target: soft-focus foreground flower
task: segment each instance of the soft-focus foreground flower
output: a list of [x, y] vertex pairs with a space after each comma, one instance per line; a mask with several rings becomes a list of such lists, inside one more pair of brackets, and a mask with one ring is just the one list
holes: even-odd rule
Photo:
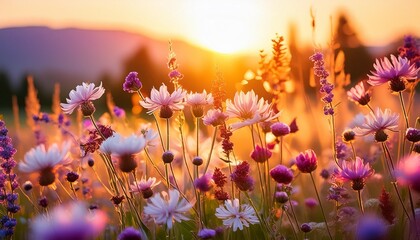
[[391, 61], [386, 57], [381, 60], [377, 59], [373, 66], [375, 69], [375, 71], [371, 71], [372, 75], [368, 75], [369, 78], [368, 83], [373, 86], [377, 86], [389, 82], [390, 87], [392, 91], [396, 92], [400, 92], [406, 89], [405, 80], [410, 79], [416, 79], [419, 68], [416, 68], [415, 64], [410, 64], [410, 62], [407, 58], [403, 58], [399, 56], [398, 58], [391, 54]]
[[154, 88], [151, 91], [151, 97], [146, 97], [145, 101], [140, 101], [140, 103], [144, 108], [148, 109], [148, 114], [152, 114], [154, 111], [159, 110], [159, 116], [162, 118], [168, 118], [172, 117], [174, 111], [181, 110], [184, 108], [184, 104], [183, 100], [185, 96], [185, 91], [181, 88], [177, 88], [171, 95], [168, 91], [166, 85], [162, 84], [162, 85], [159, 89], [159, 91]]
[[192, 92], [186, 95], [186, 104], [190, 106], [194, 117], [201, 118], [204, 114], [204, 107], [213, 104], [213, 98], [211, 93], [209, 94], [208, 95], [205, 89], [202, 93], [192, 93]]
[[396, 172], [396, 176], [399, 181], [403, 184], [407, 184], [408, 185], [414, 190], [420, 193], [420, 155], [418, 154], [413, 154], [408, 156], [407, 156], [400, 160]]
[[238, 118], [242, 120], [242, 122], [232, 124], [231, 126], [233, 130], [234, 130], [257, 123], [265, 121], [270, 121], [274, 119], [280, 115], [280, 113], [275, 114], [270, 104], [262, 98], [258, 100], [258, 97], [254, 91], [250, 91], [245, 94], [243, 91], [235, 93], [233, 102], [229, 98], [226, 102], [226, 112], [230, 118]]
[[181, 222], [182, 220], [186, 220], [190, 219], [183, 214], [189, 211], [193, 206], [183, 198], [180, 201], [180, 193], [174, 189], [170, 189], [169, 194], [163, 191], [161, 194], [156, 194], [152, 197], [151, 197], [149, 202], [144, 208], [144, 214], [151, 216], [154, 220], [156, 224], [165, 224], [168, 229], [172, 229], [174, 221]]
[[136, 72], [130, 72], [125, 79], [125, 81], [123, 84], [123, 90], [130, 93], [136, 92], [142, 88], [142, 84], [139, 78], [138, 77], [138, 73]]
[[303, 173], [310, 173], [315, 170], [316, 170], [317, 166], [317, 157], [315, 153], [312, 149], [309, 149], [304, 152], [301, 152], [296, 158], [296, 165], [299, 170]]
[[119, 234], [117, 240], [141, 240], [146, 239], [141, 232], [136, 229], [132, 227], [127, 227]]
[[199, 190], [201, 192], [206, 192], [211, 190], [213, 186], [214, 181], [212, 178], [212, 174], [207, 173], [202, 176], [197, 178], [194, 180], [194, 184], [195, 188]]
[[348, 99], [363, 106], [367, 105], [370, 102], [371, 98], [371, 91], [369, 88], [365, 87], [365, 85], [362, 81], [353, 87], [348, 91], [347, 92]]
[[335, 174], [336, 179], [344, 181], [351, 181], [352, 183], [352, 188], [357, 191], [363, 189], [365, 182], [366, 178], [370, 177], [374, 172], [369, 163], [364, 164], [362, 159], [360, 157], [356, 157], [356, 160], [352, 161], [343, 161], [342, 164], [342, 168], [340, 169], [336, 169]]
[[238, 198], [232, 200], [226, 200], [224, 204], [220, 206], [216, 209], [216, 217], [223, 220], [223, 225], [230, 227], [232, 227], [234, 232], [238, 229], [243, 230], [243, 227], [249, 227], [249, 224], [253, 224], [260, 223], [253, 208], [247, 204], [240, 205]]
[[60, 103], [62, 111], [67, 114], [71, 114], [76, 108], [81, 107], [82, 112], [84, 116], [88, 116], [92, 115], [95, 110], [94, 104], [90, 101], [98, 99], [104, 94], [105, 90], [102, 86], [102, 81], [99, 87], [95, 87], [94, 83], [87, 84], [82, 82], [82, 85], [77, 85], [76, 90], [72, 90], [69, 94], [70, 99], [66, 99], [67, 103]]
[[70, 204], [58, 206], [49, 212], [48, 216], [42, 215], [37, 216], [31, 223], [31, 239], [38, 240], [76, 240], [74, 239], [83, 240], [89, 240], [95, 238], [104, 230], [107, 220], [106, 214], [99, 210], [89, 211], [88, 207], [84, 204], [80, 202], [75, 202]]
[[156, 178], [152, 177], [149, 177], [147, 181], [144, 175], [140, 181], [133, 182], [135, 183], [129, 186], [132, 192], [137, 193], [142, 193], [144, 199], [145, 198], [146, 199], [151, 197], [153, 194], [153, 193], [152, 189], [160, 183], [160, 181], [156, 182]]
[[370, 134], [375, 134], [375, 140], [379, 142], [383, 142], [387, 140], [388, 136], [383, 130], [397, 131], [398, 127], [399, 115], [396, 113], [392, 113], [390, 109], [386, 109], [382, 112], [378, 107], [374, 113], [370, 112], [369, 115], [365, 115], [365, 123], [359, 127], [356, 127], [354, 130], [357, 135], [364, 136]]
[[358, 221], [356, 228], [356, 239], [361, 240], [382, 240], [387, 239], [387, 225], [382, 219], [372, 215], [367, 214], [369, 215], [362, 216]]
[[68, 156], [70, 146], [70, 142], [64, 142], [60, 150], [57, 144], [51, 145], [47, 151], [44, 144], [40, 145], [32, 149], [24, 155], [24, 159], [19, 165], [19, 170], [26, 173], [39, 172], [40, 175], [39, 182], [41, 186], [47, 186], [51, 184], [55, 181], [55, 170], [58, 166], [63, 165], [69, 164], [72, 160]]
[[197, 237], [201, 239], [210, 239], [216, 236], [216, 230], [212, 229], [204, 228], [202, 229], [198, 232]]
[[100, 150], [104, 153], [110, 154], [115, 156], [118, 158], [121, 171], [126, 172], [130, 172], [134, 170], [137, 166], [137, 162], [135, 160], [135, 155], [144, 149], [146, 142], [143, 136], [138, 136], [134, 134], [127, 137], [124, 137], [117, 133], [114, 134], [114, 135], [106, 139], [101, 145]]

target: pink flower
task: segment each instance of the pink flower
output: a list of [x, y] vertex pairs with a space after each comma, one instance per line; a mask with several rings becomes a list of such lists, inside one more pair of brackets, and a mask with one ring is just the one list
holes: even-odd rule
[[393, 55], [391, 55], [391, 61], [386, 57], [380, 60], [376, 59], [376, 61], [374, 65], [375, 71], [371, 71], [372, 75], [368, 75], [369, 78], [368, 83], [373, 86], [377, 86], [389, 82], [392, 91], [399, 92], [405, 89], [404, 79], [417, 79], [417, 73], [419, 70], [414, 64], [410, 64], [410, 62], [407, 58], [403, 58], [399, 56], [398, 59]]
[[364, 83], [362, 81], [357, 84], [357, 85], [350, 89], [347, 93], [348, 99], [363, 106], [367, 105], [370, 101], [371, 97], [371, 91], [370, 89], [365, 87]]
[[399, 181], [403, 184], [410, 185], [415, 191], [420, 192], [420, 155], [418, 154], [413, 154], [408, 156], [407, 156], [400, 160], [398, 167], [396, 171], [396, 176]]
[[186, 101], [187, 105], [191, 106], [192, 112], [195, 117], [202, 117], [204, 113], [204, 106], [212, 105], [214, 100], [211, 93], [209, 94], [208, 95], [205, 89], [202, 93], [192, 93], [192, 92], [186, 95]]
[[134, 184], [130, 185], [130, 188], [132, 192], [137, 193], [142, 193], [142, 194], [145, 199], [150, 198], [153, 194], [153, 193], [152, 189], [160, 183], [160, 181], [156, 182], [156, 178], [150, 176], [146, 182], [146, 177], [145, 179], [144, 175], [140, 181], [135, 181]]
[[370, 177], [374, 172], [369, 163], [364, 164], [362, 159], [360, 157], [356, 157], [356, 161], [343, 161], [342, 164], [342, 168], [340, 169], [336, 169], [335, 174], [335, 178], [339, 180], [346, 181], [352, 181], [352, 188], [355, 190], [359, 190], [363, 189], [365, 182], [366, 178]]
[[228, 115], [224, 113], [218, 109], [212, 109], [207, 112], [207, 113], [203, 118], [203, 123], [206, 125], [211, 125], [215, 127], [221, 125], [228, 119]]
[[71, 114], [76, 108], [81, 107], [83, 111], [83, 106], [90, 108], [94, 106], [88, 106], [90, 105], [92, 100], [94, 100], [98, 99], [104, 94], [105, 90], [102, 86], [102, 82], [101, 82], [99, 87], [95, 87], [94, 83], [87, 84], [83, 82], [82, 85], [77, 85], [76, 90], [72, 90], [69, 94], [70, 99], [68, 98], [66, 99], [67, 103], [62, 103], [60, 104], [62, 109], [64, 113], [69, 114]]
[[310, 173], [316, 169], [317, 167], [317, 157], [315, 153], [312, 149], [309, 149], [304, 152], [300, 153], [296, 158], [296, 164], [298, 169], [303, 173]]
[[365, 122], [362, 126], [354, 128], [355, 134], [363, 136], [370, 134], [375, 134], [375, 138], [378, 142], [382, 142], [387, 140], [387, 136], [383, 130], [397, 131], [398, 127], [399, 115], [396, 113], [392, 113], [390, 109], [386, 109], [383, 113], [378, 107], [374, 113], [370, 112], [370, 114], [365, 116]]
[[146, 113], [151, 114], [156, 110], [160, 110], [160, 118], [169, 118], [173, 115], [173, 111], [180, 110], [184, 109], [184, 103], [183, 99], [184, 99], [186, 92], [181, 88], [177, 88], [171, 95], [168, 91], [166, 85], [162, 84], [158, 91], [154, 87], [151, 92], [151, 97], [146, 97], [145, 101], [140, 101], [140, 104], [145, 108], [150, 110]]
[[255, 161], [261, 163], [262, 163], [268, 160], [272, 155], [271, 151], [266, 148], [262, 147], [261, 147], [258, 145], [257, 144], [254, 150], [251, 154], [251, 158]]

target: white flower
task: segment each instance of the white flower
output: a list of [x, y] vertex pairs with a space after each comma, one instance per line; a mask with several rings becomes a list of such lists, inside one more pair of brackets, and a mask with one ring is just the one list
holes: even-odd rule
[[72, 90], [69, 94], [70, 99], [68, 98], [66, 99], [67, 103], [62, 103], [60, 104], [63, 111], [63, 112], [67, 114], [71, 114], [73, 111], [84, 103], [94, 100], [98, 99], [104, 94], [105, 90], [102, 86], [102, 82], [101, 82], [99, 87], [95, 87], [94, 83], [86, 84], [87, 83], [82, 83], [82, 85], [77, 85], [76, 90]]
[[114, 133], [114, 135], [108, 138], [104, 141], [102, 143], [100, 147], [100, 151], [104, 153], [111, 154], [118, 156], [137, 154], [138, 153], [142, 150], [144, 149], [146, 142], [144, 138], [145, 137], [138, 136], [134, 134], [131, 134], [131, 135], [127, 137], [123, 137], [119, 134], [118, 133]]
[[23, 162], [19, 163], [19, 170], [28, 173], [37, 172], [45, 170], [51, 170], [60, 165], [65, 165], [69, 164], [72, 160], [68, 156], [70, 146], [70, 142], [64, 142], [62, 145], [60, 150], [57, 144], [52, 144], [47, 151], [44, 144], [43, 144], [31, 149], [30, 151], [25, 154]]
[[149, 123], [147, 124], [143, 124], [141, 125], [139, 130], [138, 131], [139, 134], [142, 134], [145, 140], [146, 144], [146, 146], [152, 147], [156, 145], [156, 140], [158, 137], [158, 132], [151, 128], [151, 124]]
[[194, 107], [195, 106], [202, 106], [214, 104], [213, 103], [214, 100], [211, 93], [209, 94], [207, 94], [206, 90], [202, 90], [204, 91], [201, 93], [194, 93], [190, 92], [190, 93], [186, 95], [186, 103], [190, 106]]
[[390, 109], [385, 109], [384, 113], [380, 108], [377, 108], [375, 112], [375, 113], [370, 112], [370, 114], [365, 116], [365, 123], [361, 126], [354, 129], [355, 133], [362, 136], [377, 132], [381, 130], [385, 130], [385, 129], [393, 131], [398, 131], [398, 127], [399, 115], [396, 113], [392, 113]]
[[147, 113], [150, 114], [157, 110], [161, 110], [161, 108], [168, 108], [172, 110], [181, 110], [184, 108], [184, 104], [183, 100], [185, 96], [185, 91], [181, 88], [176, 89], [172, 94], [169, 94], [166, 85], [162, 84], [158, 91], [154, 87], [151, 92], [151, 97], [146, 97], [145, 101], [140, 101], [140, 104], [145, 108], [149, 110]]
[[106, 226], [107, 218], [106, 214], [99, 210], [90, 211], [86, 205], [80, 202], [75, 202], [65, 205], [60, 205], [56, 207], [51, 211], [49, 211], [48, 217], [42, 214], [38, 215], [34, 220], [30, 222], [31, 232], [31, 239], [40, 240], [65, 239], [93, 239], [100, 235]]
[[280, 113], [275, 114], [272, 109], [272, 106], [266, 101], [262, 98], [258, 100], [258, 96], [256, 95], [254, 91], [250, 91], [245, 94], [242, 90], [241, 92], [235, 94], [233, 102], [229, 99], [226, 102], [226, 112], [228, 116], [234, 118], [238, 118], [242, 120], [242, 122], [232, 124], [231, 126], [233, 130], [234, 130], [257, 123], [266, 121], [270, 121], [278, 117]]
[[219, 206], [216, 210], [216, 217], [223, 220], [223, 224], [229, 227], [233, 227], [233, 231], [236, 231], [238, 228], [243, 231], [243, 227], [249, 227], [249, 224], [253, 224], [260, 223], [253, 208], [247, 204], [240, 205], [238, 199], [234, 199], [233, 201], [229, 200], [226, 200], [224, 206]]
[[165, 191], [161, 192], [161, 194], [157, 194], [150, 198], [150, 202], [144, 207], [144, 214], [151, 216], [154, 220], [156, 224], [166, 224], [167, 228], [170, 229], [173, 227], [173, 221], [181, 222], [183, 220], [188, 220], [190, 219], [183, 214], [188, 211], [192, 208], [192, 205], [183, 198], [180, 201], [180, 193], [174, 189], [169, 189], [169, 196]]

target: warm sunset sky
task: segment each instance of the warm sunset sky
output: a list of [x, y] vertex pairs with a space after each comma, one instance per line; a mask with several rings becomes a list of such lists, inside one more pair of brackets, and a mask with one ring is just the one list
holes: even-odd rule
[[262, 0], [213, 0], [209, 1], [197, 0], [77, 0], [70, 1], [52, 0], [29, 0], [25, 1], [11, 0], [0, 0], [0, 28], [17, 26], [44, 25], [56, 28], [74, 27], [104, 29], [117, 29], [148, 34], [153, 37], [161, 39], [180, 39], [221, 52], [249, 51], [254, 52], [269, 45], [269, 40], [277, 33], [288, 36], [288, 24], [293, 23], [298, 27], [298, 37], [307, 43], [311, 43], [311, 23], [310, 10], [312, 6], [317, 22], [317, 28], [316, 41], [324, 45], [329, 35], [330, 23], [330, 16], [337, 18], [337, 10], [345, 11], [352, 20], [354, 27], [358, 29], [360, 39], [369, 45], [382, 45], [394, 40], [398, 36], [408, 33], [420, 36], [420, 15], [420, 0], [406, 0], [402, 1], [392, 0], [369, 1], [365, 0]]

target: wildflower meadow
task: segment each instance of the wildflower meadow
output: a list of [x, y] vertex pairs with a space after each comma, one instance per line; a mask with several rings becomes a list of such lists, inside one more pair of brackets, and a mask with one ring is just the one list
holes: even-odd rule
[[[362, 81], [350, 84], [343, 64], [344, 54], [333, 46], [323, 48], [314, 47], [312, 57], [301, 60], [311, 66], [311, 73], [308, 77], [292, 75], [291, 55], [284, 37], [277, 35], [272, 41], [272, 50], [260, 53], [260, 61], [245, 80], [238, 76], [238, 82], [259, 84], [265, 89], [264, 98], [252, 89], [238, 91], [231, 97], [227, 92], [223, 69], [215, 70], [214, 79], [208, 87], [197, 93], [183, 87], [184, 81], [197, 81], [183, 74], [176, 52], [176, 45], [170, 45], [167, 63], [167, 77], [150, 89], [143, 88], [142, 72], [127, 72], [121, 89], [105, 89], [101, 82], [80, 82], [68, 93], [55, 88], [51, 112], [42, 112], [33, 79], [29, 78], [25, 125], [17, 128], [19, 114], [0, 120], [0, 200], [1, 206], [0, 239], [62, 240], [117, 239], [348, 239], [420, 239], [420, 113], [418, 93], [420, 70], [420, 45], [418, 39], [407, 35], [394, 54], [378, 57]], [[129, 106], [120, 106], [112, 96], [113, 91], [121, 91], [138, 99], [134, 104], [142, 109], [141, 115], [131, 115]], [[98, 99], [106, 99], [106, 105], [98, 105]]]

